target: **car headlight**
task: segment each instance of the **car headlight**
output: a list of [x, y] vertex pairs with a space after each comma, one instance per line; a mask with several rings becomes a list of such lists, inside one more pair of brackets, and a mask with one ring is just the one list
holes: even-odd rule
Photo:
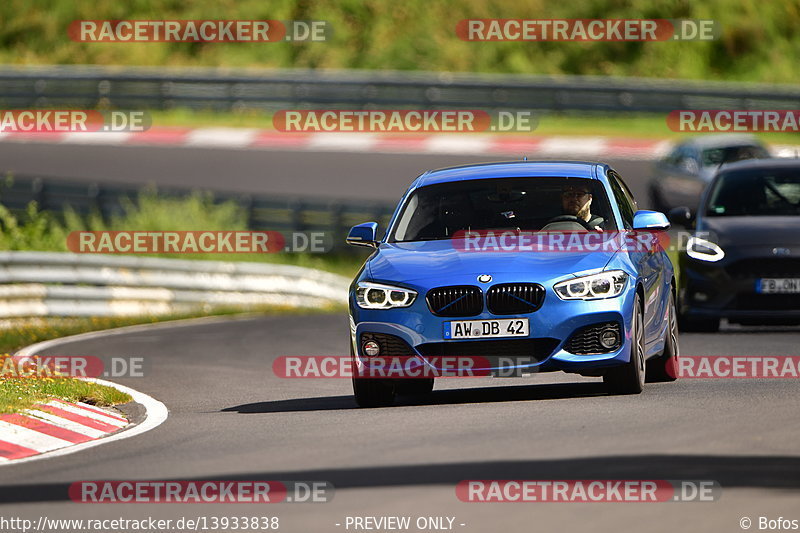
[[356, 301], [359, 307], [366, 309], [385, 309], [407, 307], [413, 303], [417, 295], [416, 291], [410, 289], [388, 285], [366, 282], [359, 282], [356, 291]]
[[620, 270], [614, 270], [576, 278], [558, 283], [554, 285], [554, 289], [559, 298], [563, 300], [586, 300], [610, 298], [618, 296], [622, 291], [625, 286], [628, 276], [626, 273]]
[[688, 256], [694, 259], [710, 262], [716, 262], [724, 258], [725, 254], [721, 247], [715, 243], [698, 237], [693, 236], [688, 239], [686, 250]]

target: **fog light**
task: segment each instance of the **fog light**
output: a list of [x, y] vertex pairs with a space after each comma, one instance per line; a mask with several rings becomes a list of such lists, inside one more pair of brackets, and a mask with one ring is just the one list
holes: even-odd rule
[[616, 330], [609, 329], [602, 332], [600, 336], [600, 342], [603, 347], [609, 349], [617, 346], [619, 342], [619, 335]]
[[372, 341], [368, 341], [363, 344], [363, 351], [365, 355], [372, 357], [379, 355], [380, 351], [380, 346], [376, 342]]

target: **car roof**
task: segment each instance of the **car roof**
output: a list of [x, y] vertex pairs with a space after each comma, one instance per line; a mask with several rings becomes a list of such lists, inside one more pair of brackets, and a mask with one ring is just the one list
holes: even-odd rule
[[693, 145], [701, 149], [720, 148], [719, 147], [749, 145], [764, 146], [755, 136], [744, 134], [730, 134], [724, 133], [722, 134], [715, 134], [699, 136], [690, 138], [683, 141], [678, 144], [685, 145]]
[[479, 179], [526, 177], [566, 177], [590, 179], [598, 179], [596, 169], [601, 168], [605, 169], [609, 167], [603, 163], [580, 161], [507, 161], [503, 162], [482, 163], [450, 167], [427, 171], [416, 180], [415, 187], [419, 187], [446, 182]]
[[753, 170], [761, 169], [784, 168], [800, 168], [800, 158], [773, 158], [749, 159], [727, 163], [720, 168], [719, 173], [732, 171], [752, 169]]

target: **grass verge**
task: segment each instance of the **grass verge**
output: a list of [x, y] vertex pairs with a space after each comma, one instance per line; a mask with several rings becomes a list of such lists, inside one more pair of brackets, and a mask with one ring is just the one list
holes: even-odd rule
[[[46, 402], [51, 399], [55, 398], [73, 402], [82, 402], [99, 406], [108, 406], [126, 403], [132, 400], [131, 396], [112, 387], [68, 377], [22, 377], [18, 378], [6, 378], [0, 379], [0, 413], [12, 413], [19, 412], [29, 409], [38, 403]], [[5, 356], [0, 356], [0, 367], [3, 360]]]

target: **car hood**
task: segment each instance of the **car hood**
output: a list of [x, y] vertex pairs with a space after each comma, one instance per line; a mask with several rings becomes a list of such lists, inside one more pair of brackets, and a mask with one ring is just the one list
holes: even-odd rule
[[375, 280], [386, 281], [405, 281], [412, 282], [424, 279], [439, 280], [450, 280], [453, 285], [467, 282], [474, 283], [476, 275], [491, 274], [496, 281], [518, 279], [523, 275], [525, 280], [542, 281], [574, 274], [586, 274], [603, 269], [615, 252], [611, 251], [581, 252], [466, 252], [455, 249], [451, 240], [438, 240], [406, 243], [383, 243], [368, 264], [370, 277]]
[[800, 233], [797, 229], [800, 222], [800, 216], [782, 216], [778, 217], [766, 216], [721, 216], [722, 217], [704, 217], [698, 226], [697, 230], [710, 232], [711, 240], [720, 245], [723, 249], [743, 247], [772, 247], [776, 246], [787, 247], [800, 247]]

